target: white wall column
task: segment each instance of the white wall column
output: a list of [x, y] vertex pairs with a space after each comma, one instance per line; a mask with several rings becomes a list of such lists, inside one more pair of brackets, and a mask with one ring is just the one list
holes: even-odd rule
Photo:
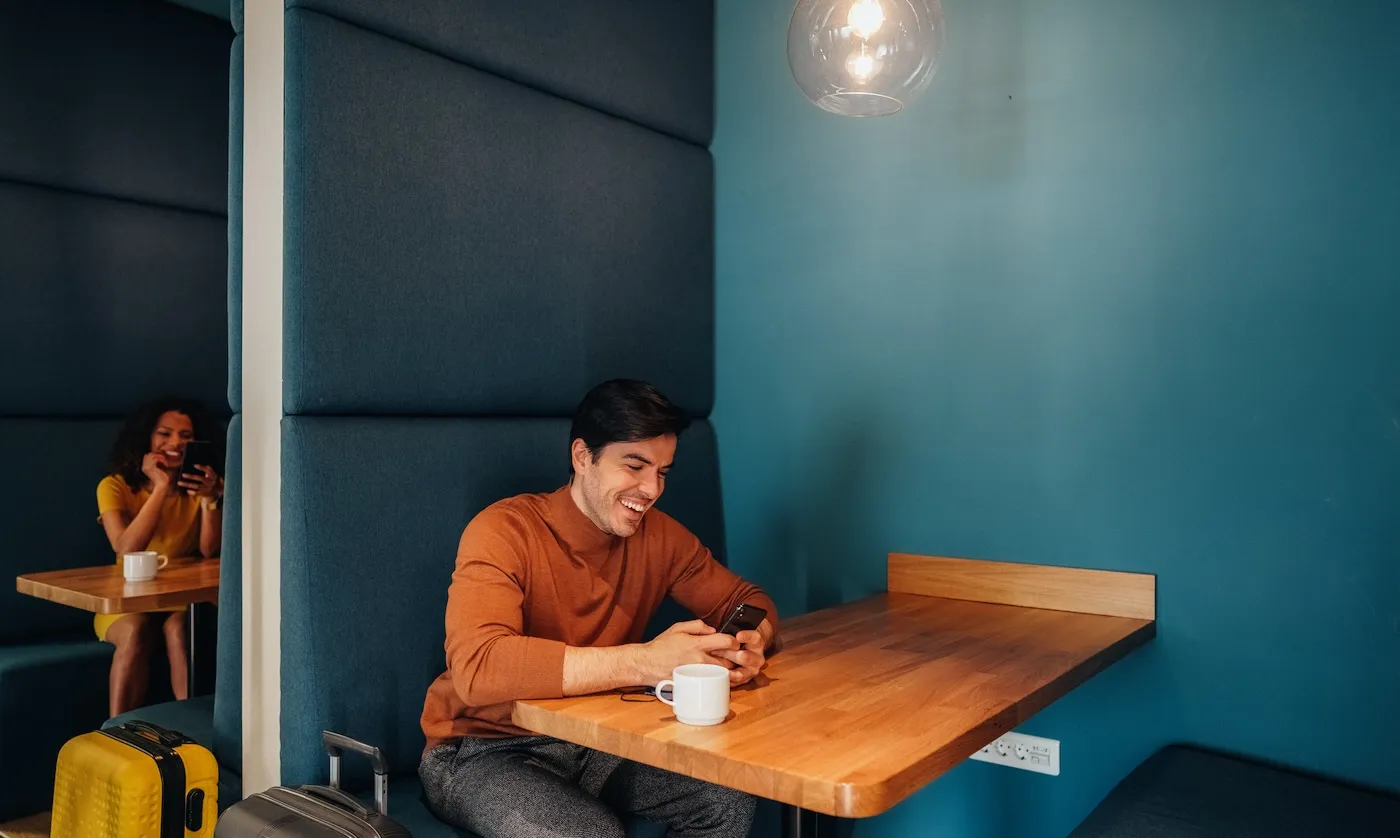
[[262, 791], [280, 782], [280, 466], [281, 460], [283, 296], [283, 176], [284, 0], [246, 0], [245, 12], [242, 365], [243, 423], [242, 556], [242, 786], [245, 794]]

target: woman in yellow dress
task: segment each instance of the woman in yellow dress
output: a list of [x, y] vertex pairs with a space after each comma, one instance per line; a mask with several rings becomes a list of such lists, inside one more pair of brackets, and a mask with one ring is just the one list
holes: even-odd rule
[[[186, 447], [192, 439], [208, 439], [215, 429], [196, 401], [169, 397], [143, 405], [125, 422], [111, 450], [108, 475], [96, 487], [100, 519], [119, 563], [123, 553], [151, 550], [173, 558], [200, 555], [210, 558], [220, 553], [223, 481], [211, 467], [198, 466], [203, 478], [196, 481], [180, 474]], [[109, 681], [109, 712], [114, 716], [142, 706], [150, 678], [150, 659], [163, 633], [170, 666], [171, 683], [176, 699], [187, 698], [187, 667], [185, 611], [183, 606], [145, 613], [96, 615], [94, 627], [98, 638], [115, 646]]]

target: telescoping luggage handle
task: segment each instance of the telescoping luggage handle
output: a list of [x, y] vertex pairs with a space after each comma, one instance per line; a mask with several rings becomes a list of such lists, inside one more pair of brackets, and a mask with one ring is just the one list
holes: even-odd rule
[[364, 755], [370, 759], [374, 776], [374, 795], [376, 807], [381, 815], [387, 815], [387, 770], [385, 761], [381, 750], [340, 734], [329, 731], [322, 731], [323, 744], [330, 761], [330, 787], [339, 790], [341, 781], [341, 750], [350, 750]]

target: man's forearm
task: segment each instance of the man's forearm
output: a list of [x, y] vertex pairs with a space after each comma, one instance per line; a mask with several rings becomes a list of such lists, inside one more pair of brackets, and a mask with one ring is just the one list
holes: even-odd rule
[[646, 684], [645, 668], [642, 661], [643, 648], [640, 644], [599, 648], [570, 646], [565, 649], [563, 675], [563, 691], [566, 696], [581, 695]]

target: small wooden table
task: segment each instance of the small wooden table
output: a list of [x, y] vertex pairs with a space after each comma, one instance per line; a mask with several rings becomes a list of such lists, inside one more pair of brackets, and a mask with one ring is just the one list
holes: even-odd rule
[[659, 702], [623, 702], [617, 693], [515, 703], [513, 721], [525, 729], [789, 804], [785, 828], [789, 836], [802, 835], [803, 810], [843, 817], [869, 817], [885, 811], [1155, 635], [1155, 576], [953, 559], [892, 555], [889, 560], [889, 593], [784, 621], [781, 630], [785, 646], [755, 683], [732, 692], [730, 720], [716, 727], [692, 727], [678, 723], [669, 707]]
[[99, 566], [25, 574], [16, 577], [16, 590], [21, 593], [99, 614], [131, 613], [183, 605], [188, 607], [187, 651], [189, 655], [188, 680], [190, 698], [195, 696], [196, 672], [199, 663], [196, 606], [201, 603], [216, 603], [218, 599], [220, 560], [216, 558], [171, 559], [167, 567], [159, 571], [155, 579], [147, 582], [126, 582], [119, 564], [113, 563]]

